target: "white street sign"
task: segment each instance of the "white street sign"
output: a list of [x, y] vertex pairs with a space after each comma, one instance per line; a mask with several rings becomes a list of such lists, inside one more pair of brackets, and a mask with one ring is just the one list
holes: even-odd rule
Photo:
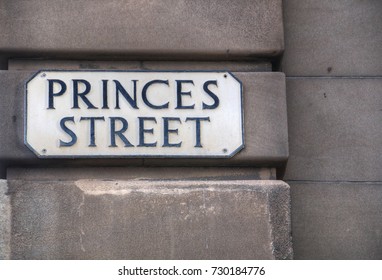
[[188, 71], [166, 72], [128, 71], [65, 71], [47, 70], [38, 72], [26, 84], [25, 111], [25, 144], [40, 158], [122, 157], [231, 157], [243, 148], [243, 119], [241, 82], [228, 72], [196, 72]]

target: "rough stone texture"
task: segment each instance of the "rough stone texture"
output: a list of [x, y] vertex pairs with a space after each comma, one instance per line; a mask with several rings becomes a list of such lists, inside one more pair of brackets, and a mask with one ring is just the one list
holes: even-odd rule
[[41, 181], [64, 180], [94, 179], [113, 180], [193, 180], [276, 180], [276, 170], [273, 168], [256, 168], [234, 167], [230, 168], [222, 167], [193, 167], [191, 168], [165, 167], [94, 167], [92, 168], [9, 168], [6, 175], [8, 180], [36, 180]]
[[247, 165], [265, 167], [275, 167], [282, 166], [286, 162], [288, 155], [287, 124], [286, 117], [285, 75], [281, 73], [234, 72], [235, 76], [243, 83], [245, 145], [244, 149], [232, 158], [228, 159], [181, 159], [177, 160], [163, 159], [104, 159], [48, 160], [38, 159], [24, 144], [24, 123], [23, 119], [24, 97], [24, 83], [34, 72], [8, 71], [0, 71], [0, 96], [2, 100], [0, 104], [0, 128], [2, 132], [0, 136], [0, 165], [3, 165], [1, 172], [3, 177], [6, 166], [38, 165], [61, 166], [65, 165], [78, 166], [118, 166], [135, 165], [160, 166], [164, 165], [173, 166], [201, 166], [216, 165], [220, 166], [241, 165]]
[[381, 236], [382, 230], [382, 182], [370, 183], [364, 182], [356, 183], [342, 182], [338, 183], [322, 182], [297, 182], [289, 181], [291, 188], [293, 245], [295, 259], [382, 259], [382, 240]]
[[276, 56], [283, 51], [282, 0], [248, 0], [232, 1], [228, 0], [194, 1], [165, 0], [157, 1], [146, 0], [136, 1], [130, 0], [126, 1], [114, 0], [107, 1], [95, 0], [62, 1], [58, 0], [3, 0], [0, 5], [0, 25], [2, 26], [0, 40], [0, 54], [12, 56], [27, 56], [76, 57], [129, 57], [150, 56], [157, 59], [187, 57], [194, 59], [197, 57], [202, 58], [230, 59], [235, 58], [250, 59], [256, 56]]
[[67, 69], [71, 70], [94, 69], [104, 69], [135, 70], [202, 70], [222, 70], [226, 69], [230, 71], [241, 72], [264, 72], [273, 70], [270, 62], [260, 61], [251, 62], [239, 61], [119, 61], [100, 61], [68, 60], [61, 60], [15, 59], [10, 59], [8, 62], [8, 70], [29, 70], [52, 69]]
[[346, 1], [340, 0], [303, 0], [288, 0], [283, 2], [285, 34], [285, 50], [282, 67], [287, 76], [359, 76], [382, 76], [382, 68], [381, 59], [382, 55], [382, 16], [382, 0], [350, 0]]
[[136, 181], [115, 181], [93, 180], [59, 181], [9, 180], [9, 186], [12, 198], [12, 225], [11, 258], [16, 259], [276, 259], [287, 259], [292, 257], [290, 234], [289, 199], [289, 186], [281, 181], [241, 181], [237, 180], [229, 181]]
[[7, 184], [7, 180], [0, 180], [0, 260], [9, 259], [10, 255], [10, 251], [11, 217], [10, 199], [7, 193], [8, 191]]
[[329, 180], [360, 181], [382, 181], [382, 173], [380, 168], [382, 164], [381, 150], [382, 146], [382, 79], [377, 78], [371, 79], [363, 78], [359, 79], [345, 78], [338, 79], [328, 78], [312, 79], [300, 78], [287, 78], [287, 99], [289, 142], [290, 154], [284, 179], [289, 180]]

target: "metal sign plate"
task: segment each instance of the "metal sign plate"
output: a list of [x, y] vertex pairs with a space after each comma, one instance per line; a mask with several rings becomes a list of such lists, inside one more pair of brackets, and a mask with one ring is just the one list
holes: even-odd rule
[[119, 157], [231, 157], [244, 147], [243, 137], [242, 84], [230, 73], [225, 71], [219, 72], [192, 72], [188, 71], [166, 72], [130, 71], [66, 71], [47, 70], [36, 73], [26, 84], [25, 105], [25, 144], [38, 156], [42, 158]]

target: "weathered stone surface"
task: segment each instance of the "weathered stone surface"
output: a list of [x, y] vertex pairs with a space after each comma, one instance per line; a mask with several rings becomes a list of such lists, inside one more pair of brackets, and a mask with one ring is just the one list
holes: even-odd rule
[[123, 61], [119, 60], [113, 61], [104, 61], [82, 60], [54, 60], [32, 59], [9, 59], [8, 64], [8, 70], [31, 71], [35, 71], [43, 69], [76, 70], [96, 70], [100, 69], [115, 70], [142, 70], [142, 62], [138, 61]]
[[382, 9], [382, 0], [366, 0], [362, 1], [352, 0], [344, 1], [338, 0], [332, 1], [298, 0], [283, 1], [285, 34], [285, 50], [282, 67], [287, 76], [375, 76], [382, 76], [382, 64], [380, 63], [382, 54], [382, 33], [381, 29], [382, 23], [381, 13]]
[[2, 27], [0, 39], [0, 53], [19, 57], [24, 55], [28, 56], [77, 57], [87, 58], [102, 57], [153, 57], [157, 59], [174, 58], [226, 58], [224, 59], [237, 58], [249, 59], [255, 56], [274, 56], [280, 54], [283, 49], [282, 0], [242, 0], [233, 2], [228, 0], [194, 1], [163, 0], [159, 1], [144, 0], [140, 1], [126, 1], [112, 0], [107, 2], [100, 0], [84, 0], [65, 2], [54, 0], [2, 1], [0, 23]]
[[8, 70], [30, 70], [53, 69], [67, 69], [71, 70], [94, 69], [102, 69], [137, 70], [185, 70], [220, 70], [229, 69], [229, 71], [242, 72], [264, 72], [273, 70], [270, 62], [260, 61], [249, 62], [243, 61], [123, 61], [119, 60], [115, 61], [100, 61], [68, 60], [49, 60], [27, 59], [10, 59], [8, 62]]
[[382, 241], [381, 237], [382, 227], [382, 182], [369, 183], [365, 182], [355, 183], [342, 182], [338, 183], [312, 182], [297, 182], [289, 181], [291, 188], [293, 245], [295, 259], [382, 259]]
[[2, 100], [0, 104], [0, 116], [2, 120], [0, 124], [1, 131], [0, 138], [0, 163], [4, 166], [2, 171], [4, 177], [4, 168], [10, 165], [51, 165], [90, 166], [114, 166], [139, 165], [198, 166], [219, 165], [217, 166], [244, 165], [267, 167], [273, 167], [282, 166], [286, 162], [288, 155], [285, 86], [285, 76], [281, 73], [234, 72], [235, 76], [243, 82], [245, 148], [231, 159], [180, 159], [176, 160], [162, 159], [147, 159], [143, 160], [138, 158], [124, 159], [108, 159], [42, 160], [37, 158], [24, 144], [24, 83], [34, 72], [6, 71], [0, 71], [0, 82], [2, 86], [0, 90], [0, 96]]
[[92, 168], [9, 168], [6, 175], [8, 180], [36, 180], [41, 181], [64, 180], [78, 180], [84, 178], [90, 179], [111, 180], [201, 180], [276, 180], [276, 170], [273, 168], [257, 168], [235, 167], [194, 167], [190, 168], [168, 167], [110, 167], [94, 167]]
[[380, 169], [382, 165], [382, 158], [380, 152], [382, 148], [381, 110], [382, 106], [382, 79], [378, 78], [370, 79], [321, 78], [317, 79], [301, 78], [287, 78], [287, 98], [289, 142], [290, 154], [284, 179], [289, 180], [334, 180], [357, 181], [382, 181], [382, 173]]
[[0, 180], [0, 260], [9, 259], [10, 257], [11, 222], [11, 214], [10, 199], [7, 193], [8, 191], [7, 184], [7, 180]]
[[12, 225], [11, 258], [16, 259], [276, 259], [287, 259], [292, 257], [290, 234], [289, 199], [289, 186], [281, 181], [258, 181], [254, 180], [242, 181], [237, 180], [229, 181], [141, 181], [137, 180], [123, 181], [86, 180], [62, 181], [8, 180], [12, 200]]

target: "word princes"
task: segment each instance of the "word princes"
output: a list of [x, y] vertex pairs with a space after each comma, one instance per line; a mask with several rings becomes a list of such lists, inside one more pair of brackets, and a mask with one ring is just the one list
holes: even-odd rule
[[[195, 84], [193, 80], [170, 80], [158, 79], [150, 80], [141, 85], [139, 80], [129, 80], [129, 90], [118, 80], [99, 80], [98, 84], [92, 84], [84, 79], [73, 79], [68, 83], [58, 79], [48, 79], [48, 91], [47, 110], [54, 110], [63, 104], [59, 102], [61, 96], [70, 97], [71, 103], [68, 109], [85, 111], [98, 110], [108, 110], [118, 114], [118, 116], [101, 116], [99, 111], [96, 116], [74, 116], [68, 115], [61, 118], [59, 125], [62, 131], [66, 134], [69, 141], [59, 140], [59, 147], [69, 147], [75, 145], [78, 139], [78, 133], [74, 127], [78, 123], [87, 122], [89, 128], [88, 147], [96, 147], [97, 125], [104, 122], [108, 123], [109, 147], [117, 147], [117, 138], [121, 140], [125, 147], [156, 147], [160, 145], [164, 147], [181, 147], [183, 141], [170, 139], [170, 135], [179, 135], [179, 125], [190, 123], [194, 126], [192, 139], [186, 139], [192, 141], [195, 148], [202, 148], [201, 126], [205, 123], [211, 122], [211, 118], [206, 114], [202, 116], [188, 116], [178, 117], [157, 115], [161, 110], [174, 112], [196, 110], [200, 113], [206, 110], [213, 110], [219, 107], [220, 101], [216, 92], [218, 88], [218, 80], [207, 80], [202, 84], [200, 89], [195, 90]], [[127, 117], [132, 115], [136, 116], [136, 126], [137, 143], [133, 143], [128, 135], [129, 121]], [[162, 141], [158, 145], [158, 141], [147, 140], [148, 136], [156, 138], [153, 127], [160, 121]], [[140, 111], [145, 112], [144, 116], [137, 116]], [[193, 96], [197, 92], [200, 96]], [[105, 137], [105, 133], [101, 133], [102, 137]], [[133, 115], [132, 111], [138, 111]], [[67, 107], [69, 103], [64, 103]]]

